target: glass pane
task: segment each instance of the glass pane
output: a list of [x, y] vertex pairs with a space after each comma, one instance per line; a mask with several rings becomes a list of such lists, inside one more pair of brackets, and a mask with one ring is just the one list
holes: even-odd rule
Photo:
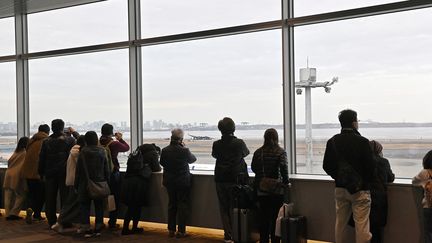
[[123, 0], [109, 0], [72, 7], [37, 13], [28, 15], [28, 23], [29, 51], [32, 52], [67, 48], [128, 40], [128, 20], [127, 1]]
[[213, 1], [187, 0], [178, 1], [174, 0], [141, 0], [141, 6], [142, 12], [141, 16], [142, 22], [142, 37], [151, 37], [212, 29], [276, 20], [281, 19], [281, 0], [223, 0]]
[[12, 18], [4, 18], [0, 20], [0, 56], [8, 55], [12, 55], [15, 54], [15, 34], [14, 19]]
[[[32, 125], [32, 133], [36, 130], [39, 124], [45, 123], [50, 124], [51, 120], [58, 118], [63, 119], [67, 126], [72, 126], [82, 135], [87, 131], [92, 130], [99, 133], [102, 125], [106, 122], [113, 124], [115, 130], [123, 132], [125, 139], [129, 142], [130, 138], [129, 119], [129, 88], [128, 49], [112, 51], [51, 58], [30, 60], [29, 66], [30, 84], [30, 121]], [[121, 162], [126, 162], [126, 154], [121, 154]]]
[[296, 81], [300, 80], [298, 69], [306, 67], [309, 57], [309, 66], [317, 69], [317, 82], [330, 81], [336, 75], [340, 81], [331, 86], [331, 92], [327, 94], [323, 88], [313, 88], [311, 101], [313, 152], [311, 169], [305, 166], [308, 157], [305, 151], [305, 92], [296, 96], [297, 144], [298, 171], [302, 173], [323, 173], [322, 162], [326, 139], [339, 132], [338, 112], [347, 108], [356, 110], [361, 121], [359, 132], [371, 140], [375, 139], [384, 145], [384, 157], [388, 158], [397, 177], [413, 177], [422, 167], [422, 158], [432, 146], [432, 114], [427, 112], [432, 104], [428, 96], [432, 90], [431, 78], [432, 68], [430, 60], [432, 33], [428, 23], [432, 22], [432, 8], [414, 11], [300, 27], [295, 29], [295, 43]]
[[345, 10], [356, 8], [371, 6], [389, 3], [396, 2], [403, 2], [399, 0], [364, 0], [360, 1], [356, 0], [327, 0], [323, 1], [309, 0], [295, 0], [294, 5], [294, 14], [296, 17], [317, 14]]
[[[144, 136], [145, 142], [151, 142], [163, 147], [169, 144], [170, 130], [175, 127], [184, 128], [186, 144], [198, 158], [195, 169], [213, 169], [214, 160], [211, 156], [211, 148], [214, 141], [220, 138], [220, 134], [216, 126], [218, 121], [226, 116], [232, 117], [237, 125], [236, 135], [244, 140], [252, 153], [262, 145], [264, 130], [273, 127], [279, 129], [280, 142], [283, 143], [282, 123], [283, 123], [282, 107], [281, 34], [279, 30], [262, 32], [156, 46], [147, 47], [143, 48], [143, 78], [144, 110]], [[250, 162], [252, 156], [248, 156], [246, 160]]]
[[1, 112], [0, 121], [0, 166], [7, 166], [7, 161], [12, 154], [16, 146], [17, 140], [17, 134], [16, 97], [16, 93], [15, 62], [8, 62], [6, 63], [0, 63], [0, 108]]

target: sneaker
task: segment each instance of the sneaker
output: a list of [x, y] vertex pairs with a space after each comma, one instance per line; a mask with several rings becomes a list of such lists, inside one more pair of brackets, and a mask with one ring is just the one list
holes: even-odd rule
[[86, 232], [85, 230], [84, 237], [86, 238], [90, 238], [94, 236], [93, 231], [91, 230], [87, 230]]
[[225, 243], [234, 243], [234, 241], [229, 239], [225, 239], [224, 242]]
[[94, 236], [98, 237], [101, 236], [101, 230], [95, 230], [94, 232]]
[[132, 228], [132, 232], [135, 234], [140, 234], [144, 232], [144, 229], [142, 228], [136, 227], [138, 228]]
[[82, 234], [86, 232], [86, 229], [85, 229], [81, 227], [79, 227], [76, 232], [78, 234]]
[[119, 224], [115, 224], [113, 225], [109, 224], [108, 229], [111, 230], [117, 230], [121, 227], [120, 226]]
[[177, 232], [176, 234], [176, 238], [184, 238], [190, 236], [184, 232]]
[[171, 238], [175, 236], [175, 231], [169, 231], [169, 237]]
[[31, 224], [33, 220], [32, 216], [33, 214], [33, 210], [31, 208], [27, 208], [26, 213], [26, 215], [25, 220], [27, 224]]
[[57, 222], [56, 224], [55, 222], [55, 224], [51, 226], [51, 229], [59, 233], [63, 233], [64, 232], [64, 228], [63, 225], [62, 225]]

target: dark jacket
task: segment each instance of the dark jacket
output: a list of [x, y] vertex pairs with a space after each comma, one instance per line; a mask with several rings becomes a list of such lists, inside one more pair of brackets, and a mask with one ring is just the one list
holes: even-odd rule
[[113, 138], [109, 136], [101, 136], [100, 139], [100, 143], [103, 147], [109, 144], [109, 151], [110, 149], [112, 161], [114, 165], [114, 171], [119, 171], [120, 166], [119, 163], [118, 157], [118, 153], [123, 152], [128, 152], [130, 148], [126, 141], [122, 139], [121, 139], [117, 141], [113, 140]]
[[382, 157], [374, 156], [374, 157], [377, 162], [377, 166], [376, 170], [375, 177], [371, 184], [371, 203], [370, 222], [372, 227], [382, 227], [386, 225], [387, 219], [388, 204], [387, 195], [387, 188], [386, 183], [394, 182], [395, 176], [392, 171], [388, 160]]
[[153, 172], [161, 171], [161, 167], [159, 163], [159, 156], [160, 148], [153, 144], [143, 144], [137, 148], [141, 151], [142, 159], [141, 164], [130, 164], [130, 162], [137, 163], [139, 161], [128, 161], [126, 174], [124, 179], [122, 183], [121, 198], [122, 203], [128, 206], [135, 206], [139, 207], [147, 205], [148, 188], [150, 179]]
[[38, 171], [40, 176], [51, 177], [66, 177], [66, 165], [70, 150], [75, 144], [75, 138], [68, 136], [63, 133], [56, 133], [53, 134], [43, 141], [41, 149], [39, 156], [39, 164]]
[[287, 155], [284, 149], [279, 147], [275, 148], [267, 148], [261, 147], [255, 151], [252, 160], [252, 165], [251, 163], [252, 170], [255, 174], [255, 186], [258, 186], [260, 182], [263, 177], [268, 177], [278, 179], [285, 184], [289, 184], [288, 170]]
[[76, 172], [75, 183], [75, 187], [78, 192], [78, 197], [80, 201], [88, 199], [87, 186], [87, 178], [84, 166], [88, 167], [87, 168], [89, 179], [95, 182], [109, 181], [110, 175], [105, 149], [99, 146], [85, 146], [80, 152], [77, 163]]
[[190, 187], [190, 183], [191, 177], [189, 168], [189, 164], [196, 161], [196, 157], [191, 153], [189, 149], [179, 144], [172, 143], [166, 147], [162, 149], [160, 160], [160, 164], [164, 167], [163, 174], [163, 185], [168, 188], [181, 188]]
[[[338, 167], [338, 163], [343, 157], [343, 160], [349, 163], [355, 171], [359, 174], [362, 179], [363, 184], [362, 185], [361, 190], [370, 190], [370, 187], [376, 167], [376, 162], [373, 157], [372, 151], [369, 145], [369, 140], [362, 136], [354, 129], [342, 129], [341, 133], [334, 136], [330, 139], [327, 142], [323, 163], [323, 170], [334, 179], [337, 187], [345, 187], [339, 181], [337, 177]], [[332, 144], [334, 140], [335, 146]], [[336, 146], [337, 151], [334, 150]]]
[[245, 165], [244, 158], [249, 154], [249, 150], [243, 140], [239, 139], [232, 135], [223, 135], [221, 139], [214, 142], [212, 149], [212, 156], [216, 158], [215, 173], [215, 182], [236, 183], [238, 175], [241, 173], [247, 173], [247, 168]]

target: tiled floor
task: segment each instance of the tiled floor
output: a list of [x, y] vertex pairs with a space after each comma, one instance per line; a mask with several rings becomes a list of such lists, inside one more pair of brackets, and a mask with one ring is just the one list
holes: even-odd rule
[[[30, 225], [27, 225], [24, 220], [12, 221], [6, 221], [4, 215], [0, 219], [0, 243], [21, 243], [30, 242], [35, 243], [56, 242], [60, 243], [75, 242], [119, 242], [123, 243], [128, 242], [151, 242], [160, 243], [171, 242], [175, 243], [188, 242], [204, 243], [223, 242], [223, 231], [219, 230], [188, 227], [189, 237], [181, 239], [169, 238], [166, 231], [166, 225], [150, 223], [141, 223], [139, 227], [144, 227], [145, 231], [143, 234], [135, 235], [121, 236], [120, 231], [110, 231], [106, 230], [102, 232], [102, 236], [94, 238], [86, 239], [81, 235], [76, 234], [72, 228], [67, 233], [59, 234], [49, 229], [46, 221], [34, 223]], [[308, 241], [308, 243], [318, 243], [313, 241]]]

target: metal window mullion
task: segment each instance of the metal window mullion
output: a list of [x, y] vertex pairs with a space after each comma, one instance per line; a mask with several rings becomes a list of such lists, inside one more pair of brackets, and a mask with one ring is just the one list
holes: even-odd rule
[[21, 9], [17, 9], [15, 16], [15, 37], [16, 61], [16, 96], [17, 118], [17, 137], [29, 136], [30, 132], [29, 109], [29, 85], [28, 64], [28, 60], [22, 57], [23, 55], [28, 53], [28, 43], [27, 20], [27, 16]]
[[296, 128], [295, 119], [295, 93], [294, 58], [294, 27], [288, 25], [287, 20], [293, 17], [293, 0], [282, 0], [282, 17], [284, 21], [284, 24], [282, 28], [282, 41], [283, 79], [283, 100], [284, 134], [284, 144], [289, 162], [289, 174], [296, 174], [296, 141], [295, 126]]
[[325, 13], [316, 14], [312, 15], [297, 17], [292, 16], [292, 17], [288, 19], [288, 24], [292, 26], [298, 26], [315, 24], [351, 19], [368, 17], [399, 12], [421, 9], [428, 8], [432, 7], [432, 2], [429, 0], [411, 0], [409, 1], [404, 1], [370, 6], [358, 8]]
[[[129, 65], [130, 111], [130, 124], [131, 144], [131, 148], [134, 149], [143, 143], [143, 128], [142, 105], [143, 107], [142, 98], [142, 78], [141, 55], [141, 47], [136, 45], [129, 45]], [[140, 0], [128, 0], [128, 17], [129, 41], [133, 42], [141, 38], [140, 4]]]

